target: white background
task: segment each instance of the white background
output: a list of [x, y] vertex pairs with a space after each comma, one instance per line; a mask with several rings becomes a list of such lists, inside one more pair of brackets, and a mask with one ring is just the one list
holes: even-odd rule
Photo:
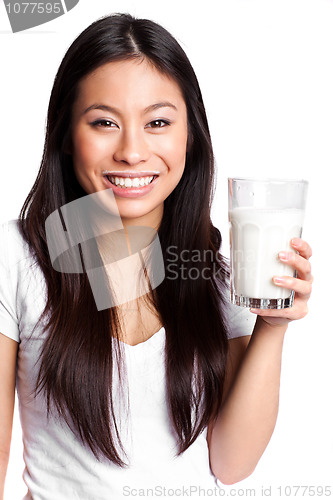
[[[190, 58], [200, 82], [209, 119], [218, 170], [218, 179], [213, 210], [213, 221], [220, 229], [224, 239], [223, 250], [228, 256], [227, 176], [264, 176], [308, 179], [310, 183], [305, 224], [303, 235], [313, 247], [312, 265], [315, 279], [309, 314], [305, 319], [290, 325], [284, 347], [279, 418], [274, 434], [256, 470], [250, 478], [233, 486], [245, 490], [238, 495], [246, 497], [246, 488], [254, 488], [257, 496], [271, 496], [289, 499], [289, 492], [284, 486], [302, 486], [333, 485], [333, 389], [331, 298], [332, 262], [332, 225], [333, 147], [333, 0], [208, 0], [204, 2], [171, 0], [161, 2], [146, 0], [80, 0], [79, 4], [67, 14], [49, 23], [21, 33], [11, 34], [3, 3], [0, 4], [0, 42], [1, 64], [0, 95], [1, 178], [0, 183], [0, 222], [17, 217], [24, 200], [36, 177], [41, 159], [48, 100], [56, 70], [68, 46], [83, 29], [100, 16], [114, 12], [126, 12], [157, 21], [164, 26], [178, 39]], [[21, 499], [26, 489], [21, 476], [23, 470], [21, 433], [16, 409], [5, 500]], [[296, 497], [308, 498], [299, 491]], [[231, 486], [225, 489], [230, 495]]]

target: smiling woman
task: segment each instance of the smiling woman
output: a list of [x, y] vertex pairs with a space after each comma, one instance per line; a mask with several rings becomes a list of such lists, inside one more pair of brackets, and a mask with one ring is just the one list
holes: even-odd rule
[[[192, 66], [179, 44], [166, 30], [154, 22], [121, 14], [102, 18], [87, 28], [71, 45], [58, 70], [50, 98], [44, 152], [39, 173], [17, 219], [0, 225], [0, 487], [3, 487], [9, 452], [15, 386], [17, 382], [26, 464], [23, 477], [28, 489], [25, 499], [54, 500], [103, 500], [122, 497], [130, 488], [143, 489], [187, 487], [216, 488], [218, 480], [230, 485], [251, 475], [271, 437], [277, 417], [282, 347], [288, 321], [305, 316], [311, 289], [310, 247], [302, 239], [294, 243], [298, 258], [283, 256], [299, 273], [287, 283], [295, 292], [294, 306], [288, 310], [252, 313], [228, 303], [228, 267], [220, 252], [221, 236], [210, 217], [214, 186], [215, 166], [208, 124], [200, 89]], [[45, 227], [49, 215], [63, 213], [80, 198], [91, 200], [99, 192], [112, 195], [126, 236], [134, 229], [152, 228], [157, 232], [165, 267], [165, 279], [138, 300], [98, 310], [88, 277], [88, 272], [59, 271], [52, 267]], [[140, 267], [125, 265], [118, 281], [125, 287], [134, 287]], [[103, 263], [103, 251], [111, 252], [112, 245], [107, 238], [102, 251], [98, 244], [97, 260], [101, 271], [111, 280], [116, 277]], [[61, 216], [63, 246], [76, 242]], [[142, 266], [143, 256], [137, 250], [133, 253]]]

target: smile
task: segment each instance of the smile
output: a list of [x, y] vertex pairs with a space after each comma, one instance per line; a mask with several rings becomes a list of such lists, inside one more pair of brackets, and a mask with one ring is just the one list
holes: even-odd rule
[[157, 176], [156, 175], [143, 177], [133, 177], [135, 178], [127, 177], [110, 176], [106, 175], [107, 178], [113, 185], [118, 186], [124, 189], [136, 187], [141, 187], [149, 185]]
[[147, 195], [154, 187], [158, 181], [159, 175], [153, 174], [152, 172], [150, 173], [154, 175], [144, 175], [139, 176], [133, 172], [132, 173], [125, 175], [122, 173], [117, 175], [107, 174], [105, 172], [103, 176], [106, 187], [111, 188], [114, 193], [117, 197], [124, 198], [135, 198]]

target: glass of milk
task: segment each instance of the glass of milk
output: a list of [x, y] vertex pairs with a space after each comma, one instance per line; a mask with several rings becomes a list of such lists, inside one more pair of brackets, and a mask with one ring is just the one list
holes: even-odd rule
[[231, 286], [231, 299], [233, 303], [241, 306], [265, 309], [279, 309], [293, 306], [294, 292], [288, 289], [276, 286], [272, 280], [273, 276], [296, 276], [295, 270], [288, 265], [281, 262], [277, 256], [280, 251], [294, 251], [290, 244], [292, 238], [301, 237], [305, 210], [308, 182], [304, 180], [297, 180], [228, 178], [228, 187], [229, 216], [230, 230]]

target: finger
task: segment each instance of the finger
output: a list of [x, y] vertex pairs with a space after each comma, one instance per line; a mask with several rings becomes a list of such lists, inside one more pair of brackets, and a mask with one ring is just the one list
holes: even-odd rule
[[305, 301], [295, 299], [292, 307], [288, 307], [280, 309], [256, 309], [252, 308], [249, 310], [253, 313], [263, 317], [269, 319], [269, 323], [278, 325], [287, 322], [303, 318], [307, 315], [308, 311], [307, 302]]
[[312, 255], [312, 249], [308, 243], [300, 238], [293, 238], [291, 241], [291, 245], [300, 255], [306, 259], [309, 259]]
[[290, 289], [288, 290], [293, 290], [300, 296], [306, 298], [310, 296], [312, 291], [312, 282], [304, 280], [287, 276], [274, 276], [273, 279], [274, 284], [280, 287]]
[[312, 279], [311, 272], [311, 265], [309, 260], [294, 252], [279, 252], [279, 258], [281, 262], [286, 263], [292, 267], [298, 272], [298, 276], [303, 279], [309, 281]]
[[250, 311], [258, 316], [264, 316], [262, 317], [272, 318], [289, 319], [290, 317], [290, 308], [278, 309], [259, 309], [251, 308]]
[[282, 318], [289, 319], [291, 314], [292, 308], [286, 307], [287, 308], [275, 309], [262, 309], [250, 308], [250, 312], [251, 312], [257, 315], [262, 316], [273, 318]]

